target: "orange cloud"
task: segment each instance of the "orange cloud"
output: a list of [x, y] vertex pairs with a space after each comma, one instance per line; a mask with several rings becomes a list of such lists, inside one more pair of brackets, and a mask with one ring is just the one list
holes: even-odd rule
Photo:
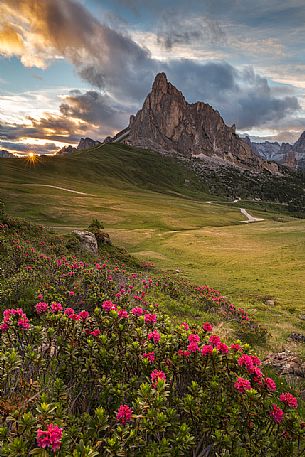
[[11, 56], [17, 54], [21, 54], [24, 50], [22, 38], [17, 31], [12, 25], [8, 24], [1, 24], [0, 33], [0, 53], [1, 53], [7, 56]]

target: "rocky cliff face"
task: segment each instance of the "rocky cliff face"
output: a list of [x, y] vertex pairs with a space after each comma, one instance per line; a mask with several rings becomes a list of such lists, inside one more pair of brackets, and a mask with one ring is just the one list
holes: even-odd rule
[[[156, 77], [150, 93], [146, 98], [142, 108], [135, 116], [131, 116], [128, 128], [117, 134], [113, 141], [120, 141], [133, 146], [152, 149], [157, 151], [177, 154], [190, 158], [208, 158], [224, 161], [248, 169], [259, 171], [265, 169], [272, 171], [277, 171], [277, 164], [270, 164], [259, 157], [246, 142], [239, 138], [235, 131], [235, 126], [230, 127], [225, 124], [220, 114], [209, 105], [202, 102], [190, 104], [186, 101], [182, 93], [168, 81], [164, 73], [160, 73]], [[123, 138], [118, 140], [123, 134]]]

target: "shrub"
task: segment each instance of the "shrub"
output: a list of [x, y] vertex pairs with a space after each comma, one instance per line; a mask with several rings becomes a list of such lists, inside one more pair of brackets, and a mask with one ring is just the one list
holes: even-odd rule
[[40, 302], [36, 306], [36, 316], [30, 320], [21, 309], [5, 310], [1, 327], [1, 412], [2, 456], [54, 455], [63, 456], [72, 455], [131, 456], [179, 456], [203, 455], [220, 456], [245, 456], [262, 455], [271, 456], [304, 455], [304, 429], [296, 411], [298, 401], [288, 392], [278, 396], [273, 380], [264, 376], [259, 358], [252, 354], [248, 345], [236, 343], [229, 347], [216, 335], [211, 334], [212, 327], [206, 323], [202, 326], [186, 324], [172, 326], [168, 317], [151, 305], [134, 307], [134, 303], [117, 304], [108, 299], [90, 314], [59, 303]]

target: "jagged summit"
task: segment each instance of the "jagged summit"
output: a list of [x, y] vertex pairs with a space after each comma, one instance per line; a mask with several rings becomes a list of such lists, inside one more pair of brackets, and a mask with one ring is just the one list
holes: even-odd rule
[[257, 170], [267, 169], [271, 171], [277, 171], [277, 166], [264, 161], [254, 153], [251, 147], [238, 137], [235, 131], [235, 126], [230, 127], [225, 124], [220, 114], [209, 105], [203, 102], [198, 102], [191, 104], [187, 102], [183, 94], [172, 84], [168, 80], [165, 73], [158, 73], [155, 78], [151, 91], [146, 98], [142, 107], [135, 116], [131, 116], [129, 126], [112, 138], [107, 138], [106, 142], [119, 141], [137, 147], [146, 148], [165, 153], [178, 154], [189, 158], [193, 157], [200, 158], [207, 157], [228, 162], [248, 169]]

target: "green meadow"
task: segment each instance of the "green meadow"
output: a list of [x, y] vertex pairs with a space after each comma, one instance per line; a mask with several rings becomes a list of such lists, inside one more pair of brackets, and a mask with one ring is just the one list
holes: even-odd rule
[[[121, 145], [107, 145], [88, 152], [77, 152], [68, 157], [52, 157], [40, 159], [35, 165], [24, 160], [0, 159], [0, 192], [9, 213], [43, 224], [61, 232], [68, 232], [75, 228], [86, 228], [94, 217], [102, 220], [115, 243], [126, 248], [139, 259], [152, 262], [158, 267], [173, 271], [197, 284], [205, 284], [218, 289], [235, 303], [247, 307], [254, 316], [267, 327], [272, 335], [274, 344], [282, 344], [291, 332], [305, 330], [305, 286], [304, 276], [305, 264], [305, 220], [291, 217], [281, 211], [281, 206], [258, 204], [251, 202], [229, 202], [210, 194], [197, 176], [174, 159], [151, 152], [132, 149]], [[248, 224], [239, 207], [247, 208], [250, 214], [265, 221]], [[267, 299], [274, 299], [275, 305], [266, 304]], [[61, 187], [67, 190], [57, 189], [49, 186]]]

